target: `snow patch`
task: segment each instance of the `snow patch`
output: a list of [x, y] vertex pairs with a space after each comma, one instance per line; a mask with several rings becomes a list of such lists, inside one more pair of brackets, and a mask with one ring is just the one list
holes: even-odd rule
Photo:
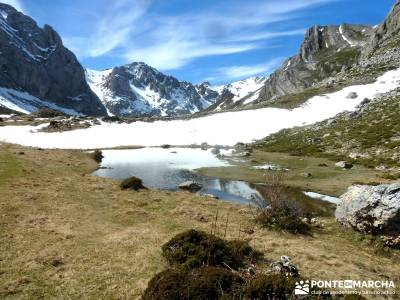
[[[0, 127], [0, 141], [44, 148], [55, 148], [78, 149], [101, 148], [138, 145], [147, 146], [155, 146], [164, 144], [177, 145], [190, 145], [195, 144], [199, 145], [204, 142], [210, 145], [221, 145], [232, 146], [239, 142], [248, 143], [265, 137], [282, 129], [297, 126], [307, 125], [333, 117], [342, 111], [354, 111], [364, 98], [373, 99], [379, 93], [386, 93], [400, 87], [400, 68], [383, 74], [375, 83], [363, 85], [350, 86], [334, 93], [312, 97], [302, 106], [292, 110], [273, 108], [265, 108], [253, 110], [220, 113], [198, 118], [186, 120], [181, 120], [146, 122], [136, 122], [129, 124], [110, 123], [72, 131], [52, 133], [39, 132], [31, 133], [38, 127], [30, 126], [6, 126]], [[355, 92], [360, 96], [355, 99], [347, 99], [349, 92]]]
[[318, 199], [329, 202], [335, 204], [339, 204], [340, 200], [339, 198], [325, 195], [313, 192], [304, 192], [302, 193], [314, 199]]
[[42, 107], [46, 107], [71, 115], [81, 115], [75, 111], [71, 109], [61, 107], [55, 104], [40, 99], [25, 92], [18, 91], [13, 89], [5, 88], [0, 87], [0, 105], [12, 110], [27, 114], [35, 112]]
[[339, 27], [339, 31], [343, 39], [344, 40], [352, 47], [356, 46], [353, 42], [344, 35], [343, 26], [344, 25], [340, 25]]

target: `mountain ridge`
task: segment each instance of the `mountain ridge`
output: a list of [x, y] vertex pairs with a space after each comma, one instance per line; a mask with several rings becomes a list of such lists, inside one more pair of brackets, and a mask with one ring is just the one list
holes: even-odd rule
[[[285, 60], [280, 68], [268, 76], [247, 78], [223, 86], [213, 87], [209, 83], [193, 84], [165, 74], [141, 62], [135, 62], [103, 71], [85, 70], [79, 63], [74, 54], [64, 47], [60, 37], [49, 25], [39, 28], [34, 20], [5, 4], [0, 4], [0, 40], [9, 41], [10, 47], [3, 43], [2, 49], [7, 53], [0, 58], [0, 85], [3, 89], [0, 94], [0, 103], [11, 109], [20, 106], [19, 112], [29, 113], [41, 107], [46, 106], [69, 113], [92, 115], [147, 116], [160, 116], [177, 117], [195, 114], [202, 114], [241, 109], [249, 109], [267, 106], [276, 106], [286, 108], [296, 107], [314, 95], [334, 90], [352, 83], [368, 83], [389, 68], [399, 64], [398, 41], [400, 1], [397, 1], [387, 18], [379, 26], [343, 24], [339, 25], [314, 25], [307, 30], [303, 41], [297, 54]], [[18, 27], [24, 36], [18, 36], [14, 27]]]
[[[84, 79], [84, 70], [73, 53], [64, 47], [61, 38], [55, 30], [47, 24], [41, 29], [34, 20], [6, 4], [0, 3], [0, 53], [0, 87], [11, 91], [2, 94], [3, 103], [10, 105], [22, 102], [31, 110], [37, 109], [47, 104], [56, 108], [70, 110], [85, 114], [96, 115], [105, 115], [105, 110], [96, 95], [92, 92]], [[19, 92], [27, 93], [26, 97], [17, 96]]]

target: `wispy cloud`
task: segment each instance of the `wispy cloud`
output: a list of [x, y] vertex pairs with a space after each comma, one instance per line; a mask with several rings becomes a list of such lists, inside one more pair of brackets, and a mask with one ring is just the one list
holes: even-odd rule
[[234, 80], [238, 80], [249, 77], [254, 76], [260, 75], [264, 76], [269, 74], [279, 66], [282, 62], [283, 58], [276, 58], [271, 60], [270, 60], [265, 63], [260, 64], [244, 65], [238, 65], [234, 66], [224, 67], [217, 69], [213, 75], [206, 79], [208, 81], [212, 81], [216, 82], [221, 83]]
[[237, 2], [229, 6], [224, 5], [222, 9], [216, 9], [168, 15], [155, 14], [151, 8], [153, 3], [149, 0], [116, 0], [111, 2], [106, 11], [93, 25], [94, 32], [89, 36], [75, 36], [64, 37], [66, 44], [82, 58], [96, 57], [107, 55], [123, 57], [126, 62], [143, 61], [159, 69], [168, 70], [179, 68], [198, 58], [209, 56], [218, 56], [246, 52], [264, 47], [268, 41], [277, 37], [304, 34], [304, 28], [292, 28], [282, 31], [265, 31], [266, 25], [295, 18], [298, 11], [335, 0], [278, 0], [256, 1]]
[[94, 33], [87, 37], [78, 36], [65, 38], [65, 43], [81, 57], [97, 57], [108, 53], [118, 47], [129, 44], [134, 42], [132, 35], [137, 31], [138, 21], [146, 12], [150, 4], [150, 0], [137, 0], [133, 1], [129, 0], [116, 0], [109, 2], [107, 9], [107, 11], [95, 25], [95, 29]]
[[22, 1], [16, 0], [1, 0], [0, 2], [3, 3], [8, 4], [12, 6], [16, 9], [21, 12], [25, 12], [25, 10], [21, 2]]

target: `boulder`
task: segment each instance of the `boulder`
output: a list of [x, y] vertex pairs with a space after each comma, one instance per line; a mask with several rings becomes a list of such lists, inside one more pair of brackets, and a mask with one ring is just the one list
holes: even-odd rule
[[183, 190], [187, 190], [193, 192], [200, 190], [202, 187], [202, 185], [196, 182], [192, 181], [188, 181], [181, 183], [179, 186], [179, 188]]
[[376, 186], [360, 185], [351, 186], [346, 193], [341, 196], [340, 201], [336, 209], [335, 216], [338, 222], [345, 226], [354, 228], [364, 233], [377, 234], [383, 234], [385, 233], [396, 234], [400, 233], [400, 183], [384, 184]]
[[351, 99], [356, 99], [358, 96], [359, 95], [355, 92], [350, 92], [346, 97], [346, 98]]
[[207, 150], [209, 147], [208, 143], [205, 142], [200, 145], [201, 150]]
[[219, 155], [220, 153], [220, 149], [217, 147], [216, 147], [212, 149], [211, 152], [211, 153], [215, 155]]
[[334, 165], [337, 167], [345, 169], [349, 169], [353, 168], [353, 165], [350, 163], [343, 161], [339, 161], [341, 162], [338, 162]]
[[136, 177], [132, 176], [123, 180], [120, 185], [121, 189], [125, 190], [126, 189], [131, 189], [135, 190], [146, 189], [146, 188], [143, 184], [142, 180]]

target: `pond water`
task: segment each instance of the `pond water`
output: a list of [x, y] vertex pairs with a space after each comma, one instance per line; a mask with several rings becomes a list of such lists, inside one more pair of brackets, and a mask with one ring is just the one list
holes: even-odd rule
[[247, 182], [241, 181], [226, 180], [215, 178], [205, 177], [195, 172], [196, 169], [206, 167], [222, 167], [230, 165], [228, 161], [222, 159], [211, 153], [211, 149], [203, 150], [196, 148], [171, 148], [167, 149], [159, 148], [140, 148], [142, 149], [124, 150], [103, 150], [104, 159], [101, 164], [101, 168], [93, 173], [98, 176], [117, 179], [124, 179], [128, 177], [135, 176], [142, 179], [145, 186], [150, 188], [177, 191], [180, 183], [191, 180], [199, 183], [204, 187], [198, 192], [201, 194], [211, 194], [221, 199], [235, 202], [243, 204], [247, 204], [254, 198], [262, 198], [261, 194]]

